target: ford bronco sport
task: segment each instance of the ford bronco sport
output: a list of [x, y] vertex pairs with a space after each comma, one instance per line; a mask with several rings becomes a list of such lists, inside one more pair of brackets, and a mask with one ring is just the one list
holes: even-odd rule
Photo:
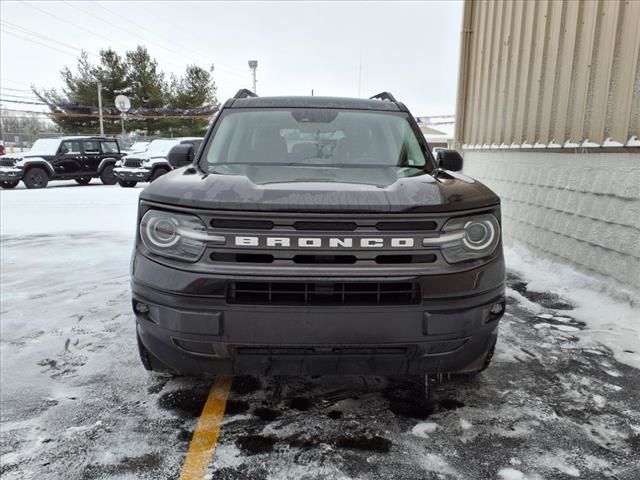
[[91, 179], [97, 177], [106, 185], [114, 185], [117, 181], [113, 173], [115, 163], [122, 157], [117, 139], [103, 137], [81, 136], [44, 139], [36, 140], [29, 152], [3, 155], [0, 159], [0, 187], [7, 189], [16, 187], [21, 179], [27, 188], [45, 188], [50, 180], [75, 180], [78, 184], [85, 185], [90, 183]]
[[136, 316], [138, 343], [142, 363], [147, 370], [189, 374], [355, 374], [411, 375], [479, 372], [488, 366], [495, 347], [499, 321], [504, 312], [505, 265], [502, 253], [499, 198], [484, 185], [460, 173], [463, 158], [455, 151], [443, 150], [435, 159], [408, 108], [385, 92], [369, 99], [318, 97], [257, 97], [245, 89], [223, 105], [191, 165], [173, 170], [146, 188], [140, 195], [137, 241], [132, 260], [132, 305]]

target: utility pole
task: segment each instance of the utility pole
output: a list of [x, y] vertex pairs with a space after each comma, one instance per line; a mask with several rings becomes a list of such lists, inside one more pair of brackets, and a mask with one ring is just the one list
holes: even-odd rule
[[249, 67], [252, 72], [253, 88], [252, 92], [257, 94], [257, 85], [256, 72], [258, 64], [258, 60], [250, 60], [248, 63]]
[[362, 51], [360, 51], [359, 63], [358, 82], [358, 97], [362, 96], [361, 95], [362, 75]]
[[98, 81], [97, 85], [98, 97], [99, 117], [100, 131], [100, 135], [103, 136], [104, 134], [103, 116], [102, 103], [102, 85], [100, 81]]

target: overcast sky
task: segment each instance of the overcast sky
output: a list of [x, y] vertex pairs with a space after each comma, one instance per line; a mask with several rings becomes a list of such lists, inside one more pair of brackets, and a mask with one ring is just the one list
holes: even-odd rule
[[[390, 2], [174, 2], [143, 1], [59, 2], [11, 1], [3, 0], [0, 4], [2, 24], [0, 98], [19, 100], [32, 83], [39, 88], [61, 87], [60, 70], [65, 65], [74, 65], [80, 48], [94, 54], [102, 48], [111, 47], [121, 53], [140, 44], [146, 45], [164, 72], [182, 73], [189, 62], [205, 66], [214, 65], [219, 99], [223, 101], [242, 87], [251, 87], [247, 60], [258, 59], [258, 94], [263, 95], [307, 95], [314, 89], [316, 95], [365, 96], [387, 90], [406, 103], [415, 115], [454, 114], [462, 4], [456, 1]], [[6, 108], [33, 108], [2, 102]]]

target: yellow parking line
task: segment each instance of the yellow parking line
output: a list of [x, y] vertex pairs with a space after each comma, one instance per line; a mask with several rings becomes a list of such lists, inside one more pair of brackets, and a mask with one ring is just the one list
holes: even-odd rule
[[233, 378], [224, 376], [216, 378], [211, 388], [206, 402], [193, 435], [186, 458], [181, 471], [180, 480], [201, 480], [205, 478], [207, 468], [213, 456], [220, 429], [220, 425], [224, 415], [226, 403]]

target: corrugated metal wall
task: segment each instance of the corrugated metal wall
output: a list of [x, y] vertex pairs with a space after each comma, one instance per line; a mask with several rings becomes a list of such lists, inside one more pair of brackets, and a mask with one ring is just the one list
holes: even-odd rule
[[469, 147], [486, 146], [531, 146], [537, 144], [552, 146], [576, 146], [585, 142], [601, 145], [607, 140], [623, 145], [635, 145], [640, 143], [629, 140], [640, 135], [640, 0], [534, 0], [512, 1], [466, 0], [464, 8], [458, 91], [456, 135], [457, 144]]

